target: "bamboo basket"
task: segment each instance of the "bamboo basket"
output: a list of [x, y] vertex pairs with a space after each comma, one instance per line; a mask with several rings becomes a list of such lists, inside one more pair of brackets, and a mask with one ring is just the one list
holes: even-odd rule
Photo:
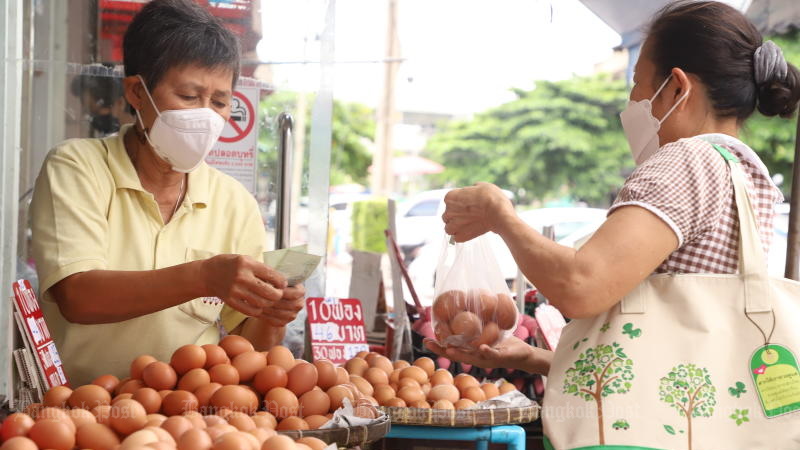
[[390, 431], [390, 420], [388, 416], [384, 416], [382, 420], [373, 424], [361, 426], [355, 426], [347, 428], [339, 428], [308, 430], [282, 430], [277, 432], [293, 439], [298, 439], [302, 437], [315, 437], [322, 440], [327, 443], [336, 443], [338, 447], [348, 447], [363, 446], [366, 444], [374, 442], [384, 437]]
[[525, 407], [499, 408], [487, 409], [447, 410], [437, 409], [398, 407], [378, 407], [389, 416], [393, 424], [445, 427], [466, 427], [487, 426], [520, 424], [532, 422], [538, 419], [541, 407], [537, 404]]

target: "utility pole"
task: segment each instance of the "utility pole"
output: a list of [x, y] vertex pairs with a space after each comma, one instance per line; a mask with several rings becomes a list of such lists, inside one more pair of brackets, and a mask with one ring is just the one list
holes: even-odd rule
[[371, 185], [373, 193], [380, 195], [388, 195], [392, 193], [394, 180], [392, 168], [393, 140], [393, 127], [395, 120], [395, 86], [400, 59], [399, 40], [397, 34], [397, 0], [388, 0], [388, 16], [386, 48], [386, 60], [384, 67], [384, 86], [377, 110], [375, 149], [372, 166]]

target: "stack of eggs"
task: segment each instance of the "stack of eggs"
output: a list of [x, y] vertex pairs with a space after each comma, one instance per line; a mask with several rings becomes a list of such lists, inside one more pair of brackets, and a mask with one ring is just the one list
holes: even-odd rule
[[385, 357], [375, 353], [362, 352], [346, 363], [345, 367], [349, 374], [349, 379], [368, 399], [386, 407], [404, 407], [446, 409], [470, 409], [480, 402], [517, 389], [512, 383], [504, 382], [499, 386], [489, 382], [481, 383], [473, 376], [466, 374], [459, 374], [455, 377], [445, 369], [436, 369], [434, 361], [427, 357], [418, 358], [413, 364], [403, 361], [396, 361], [392, 363]]
[[437, 296], [432, 306], [432, 322], [435, 335], [440, 344], [468, 349], [473, 349], [483, 345], [494, 346], [512, 332], [518, 322], [518, 310], [511, 298], [505, 293], [494, 294], [483, 289], [472, 289], [467, 291], [455, 290], [449, 290]]
[[22, 413], [11, 414], [2, 424], [2, 450], [55, 449], [90, 448], [96, 450], [145, 448], [166, 449], [261, 450], [308, 449], [319, 450], [327, 445], [321, 440], [308, 437], [293, 441], [275, 431], [316, 429], [329, 420], [347, 397], [356, 407], [356, 414], [365, 417], [377, 417], [376, 402], [366, 397], [351, 381], [347, 371], [324, 359], [313, 363], [295, 359], [287, 348], [278, 345], [268, 352], [256, 352], [251, 343], [240, 336], [230, 335], [221, 340], [219, 345], [186, 345], [175, 351], [169, 363], [159, 361], [144, 354], [131, 363], [129, 378], [121, 380], [112, 375], [101, 375], [90, 384], [71, 389], [64, 386], [53, 387], [45, 395], [42, 404], [32, 404]]

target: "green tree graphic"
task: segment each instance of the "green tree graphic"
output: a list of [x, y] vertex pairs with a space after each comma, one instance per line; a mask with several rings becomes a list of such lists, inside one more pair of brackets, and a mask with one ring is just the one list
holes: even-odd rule
[[706, 368], [698, 367], [694, 364], [680, 364], [672, 369], [665, 377], [661, 378], [659, 391], [660, 399], [676, 409], [681, 416], [687, 418], [687, 429], [688, 449], [692, 450], [692, 418], [699, 417], [712, 417], [716, 403], [715, 394], [716, 390], [711, 381], [709, 372]]
[[597, 415], [599, 439], [599, 445], [604, 445], [605, 441], [603, 421], [603, 397], [613, 394], [623, 394], [629, 391], [634, 377], [632, 367], [633, 361], [627, 357], [620, 345], [615, 342], [610, 345], [599, 345], [580, 354], [573, 367], [567, 370], [564, 385], [564, 393], [581, 397], [587, 401], [595, 401], [597, 409]]

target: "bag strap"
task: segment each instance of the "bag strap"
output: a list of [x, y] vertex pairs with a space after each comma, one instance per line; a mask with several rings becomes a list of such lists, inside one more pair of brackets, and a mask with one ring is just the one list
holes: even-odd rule
[[740, 165], [739, 160], [726, 149], [716, 144], [711, 144], [726, 161], [729, 166], [739, 222], [739, 271], [744, 281], [745, 295], [745, 312], [750, 313], [768, 312], [772, 310], [771, 303], [771, 296], [766, 257], [761, 243], [757, 218], [750, 197], [747, 193], [745, 175]]

